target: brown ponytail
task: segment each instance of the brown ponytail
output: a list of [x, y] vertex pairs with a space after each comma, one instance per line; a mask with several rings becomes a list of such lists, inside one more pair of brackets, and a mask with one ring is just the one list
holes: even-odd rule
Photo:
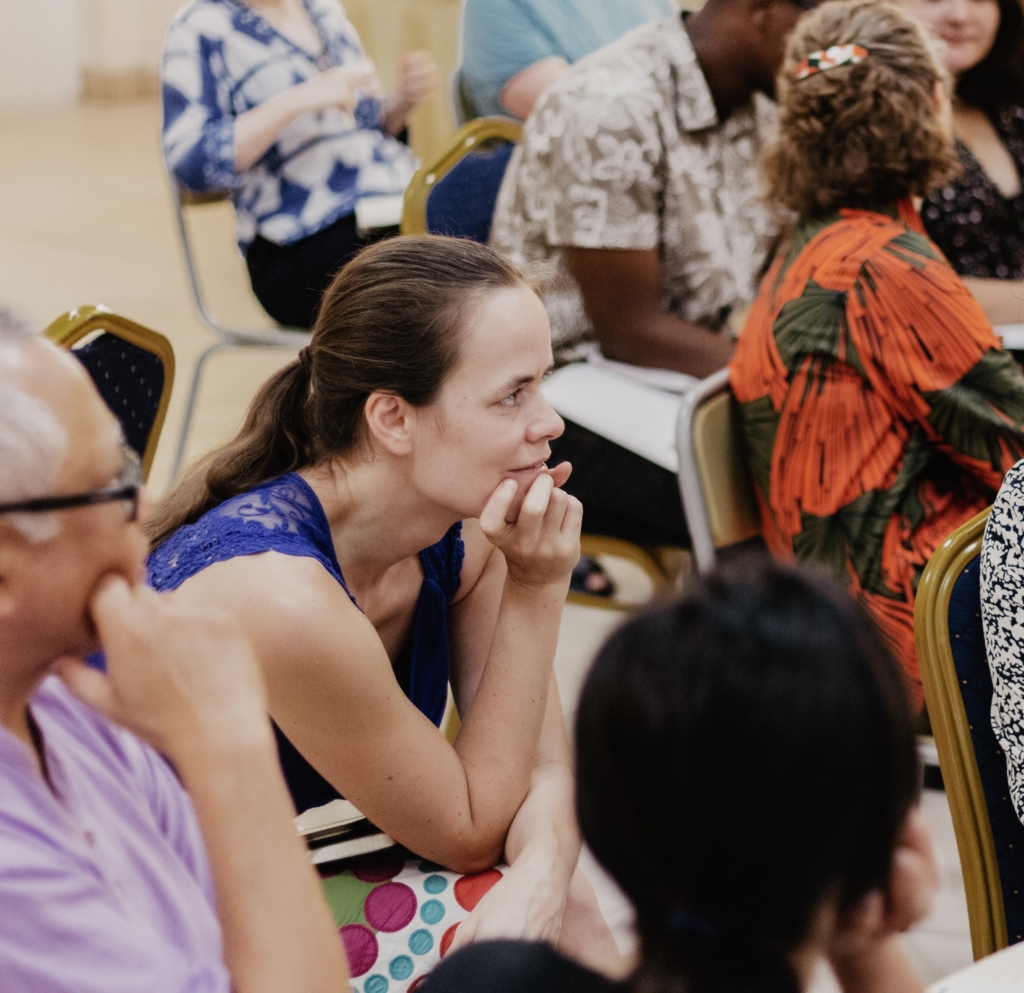
[[266, 381], [250, 404], [243, 426], [234, 439], [196, 461], [147, 522], [146, 531], [154, 547], [220, 503], [277, 476], [351, 452], [364, 440], [363, 408], [372, 392], [392, 392], [416, 407], [430, 405], [458, 361], [461, 332], [468, 309], [483, 291], [531, 285], [518, 267], [482, 244], [463, 239], [422, 236], [387, 240], [367, 248], [337, 274], [325, 294], [309, 345], [297, 359]]

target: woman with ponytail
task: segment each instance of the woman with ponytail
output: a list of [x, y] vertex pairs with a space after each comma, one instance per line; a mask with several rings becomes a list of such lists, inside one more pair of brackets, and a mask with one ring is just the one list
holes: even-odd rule
[[425, 983], [424, 993], [795, 993], [807, 989], [821, 960], [828, 959], [846, 993], [918, 993], [923, 988], [901, 952], [898, 936], [926, 913], [938, 879], [930, 842], [915, 809], [920, 778], [911, 711], [899, 664], [863, 608], [832, 582], [769, 560], [742, 572], [713, 574], [695, 583], [681, 600], [627, 621], [602, 647], [582, 690], [576, 725], [577, 811], [584, 839], [634, 905], [639, 944], [636, 966], [623, 982], [613, 982], [536, 943], [479, 943], [446, 960]]
[[[544, 465], [562, 425], [539, 389], [552, 360], [546, 311], [526, 275], [491, 250], [469, 240], [425, 237], [388, 241], [368, 248], [338, 274], [326, 292], [310, 345], [260, 389], [236, 438], [197, 462], [151, 518], [150, 582], [158, 589], [226, 610], [243, 625], [263, 666], [282, 765], [298, 812], [344, 797], [417, 859], [348, 873], [331, 891], [355, 978], [367, 974], [366, 989], [404, 990], [426, 972], [454, 937], [459, 944], [478, 934], [559, 938], [570, 948], [578, 925], [587, 927], [590, 951], [614, 945], [587, 884], [575, 871], [580, 846], [574, 825], [569, 753], [552, 665], [570, 573], [578, 558], [582, 506], [560, 489], [572, 467]], [[439, 731], [450, 681], [463, 725], [453, 745]], [[450, 875], [490, 870], [504, 857], [511, 867], [462, 883]], [[400, 882], [399, 887], [372, 889], [367, 880]]]

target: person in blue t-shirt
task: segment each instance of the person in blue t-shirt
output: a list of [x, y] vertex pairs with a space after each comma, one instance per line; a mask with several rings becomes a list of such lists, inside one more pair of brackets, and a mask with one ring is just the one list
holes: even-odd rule
[[459, 90], [466, 112], [477, 116], [503, 115], [526, 119], [538, 98], [571, 64], [645, 23], [670, 16], [677, 8], [673, 0], [465, 0], [462, 30], [462, 60], [459, 72]]

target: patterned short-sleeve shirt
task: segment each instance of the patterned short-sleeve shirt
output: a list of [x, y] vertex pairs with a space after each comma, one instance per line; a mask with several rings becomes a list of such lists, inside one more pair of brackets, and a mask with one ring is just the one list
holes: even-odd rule
[[661, 251], [662, 303], [664, 311], [715, 330], [722, 328], [731, 310], [750, 304], [756, 293], [759, 276], [779, 231], [778, 217], [763, 200], [758, 165], [762, 151], [776, 133], [777, 113], [773, 102], [758, 94], [721, 122], [682, 18], [675, 16], [636, 29], [573, 65], [542, 97], [525, 126], [522, 143], [513, 155], [499, 194], [491, 240], [495, 247], [522, 262], [550, 259], [559, 271], [558, 289], [547, 296], [554, 344], [564, 350], [589, 338], [592, 331], [565, 255], [568, 247]]

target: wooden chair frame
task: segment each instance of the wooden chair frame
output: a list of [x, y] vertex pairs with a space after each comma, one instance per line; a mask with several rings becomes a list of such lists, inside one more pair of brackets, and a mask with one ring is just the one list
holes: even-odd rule
[[961, 694], [950, 642], [948, 612], [953, 588], [963, 569], [980, 554], [989, 509], [984, 511], [952, 533], [938, 548], [925, 569], [918, 587], [915, 609], [915, 640], [919, 665], [959, 851], [967, 901], [973, 952], [976, 960], [1008, 946], [1009, 941], [995, 846], [967, 717]]
[[702, 573], [710, 571], [716, 564], [716, 550], [754, 537], [762, 532], [754, 492], [731, 492], [715, 495], [720, 498], [714, 502], [708, 499], [707, 482], [713, 475], [708, 453], [697, 441], [696, 432], [700, 425], [701, 412], [718, 397], [730, 393], [728, 368], [719, 371], [699, 382], [683, 396], [677, 420], [678, 480], [683, 508], [691, 541], [691, 548], [697, 570]]
[[171, 398], [175, 373], [175, 359], [170, 341], [163, 335], [115, 313], [103, 305], [86, 305], [67, 312], [56, 319], [44, 331], [45, 337], [64, 349], [71, 350], [76, 343], [96, 331], [109, 333], [159, 357], [163, 365], [164, 381], [157, 412], [142, 458], [142, 472], [144, 481], [148, 478]]
[[411, 179], [404, 196], [401, 230], [402, 235], [419, 235], [428, 233], [426, 216], [427, 202], [435, 185], [469, 153], [489, 141], [498, 140], [518, 144], [522, 135], [522, 126], [519, 122], [503, 117], [493, 116], [474, 119], [463, 126], [452, 138], [446, 150], [433, 161], [420, 167]]

